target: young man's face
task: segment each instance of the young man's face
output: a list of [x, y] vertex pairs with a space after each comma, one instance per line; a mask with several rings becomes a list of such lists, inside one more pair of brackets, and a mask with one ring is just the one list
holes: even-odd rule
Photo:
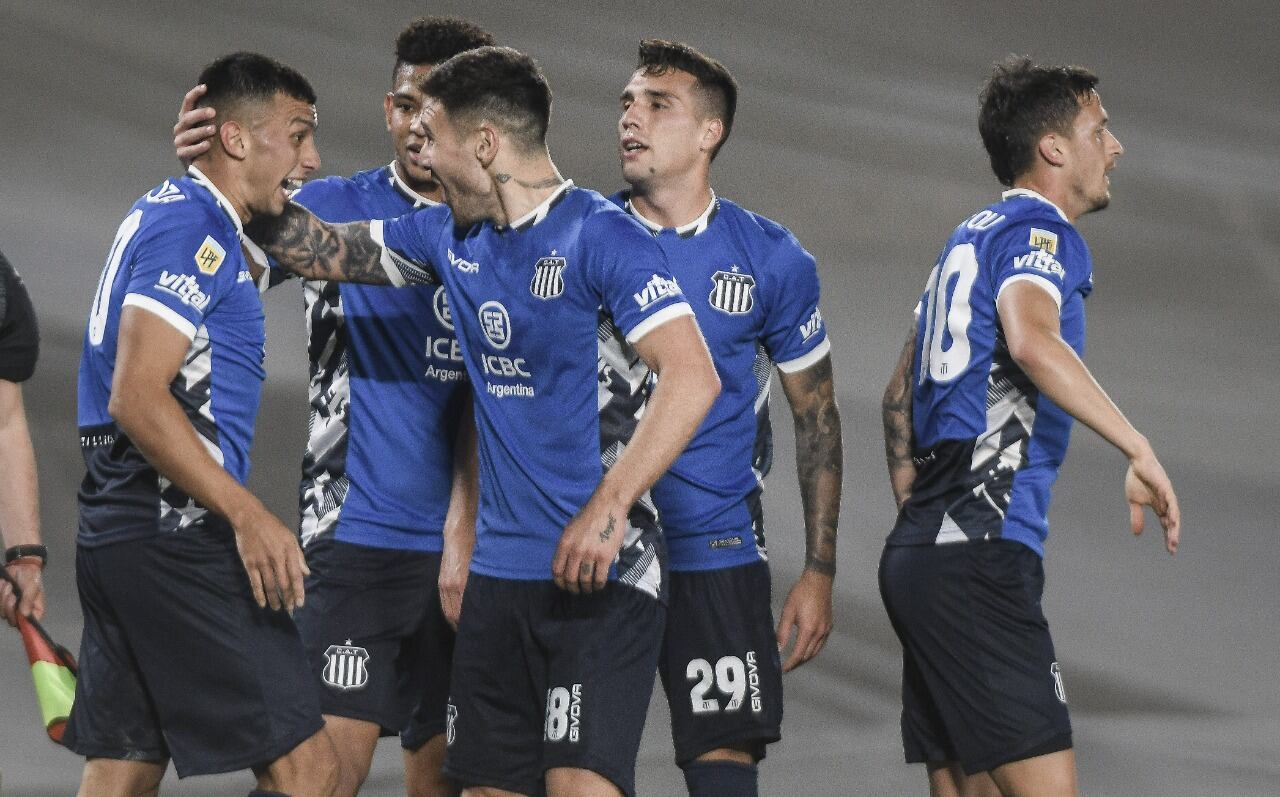
[[277, 91], [270, 103], [263, 103], [245, 128], [249, 145], [244, 164], [248, 174], [248, 208], [251, 213], [272, 216], [281, 214], [289, 200], [288, 192], [301, 186], [307, 177], [321, 165], [314, 137], [317, 119], [315, 106]]
[[1091, 92], [1081, 103], [1080, 110], [1073, 123], [1071, 137], [1067, 145], [1071, 156], [1072, 192], [1081, 204], [1084, 213], [1101, 210], [1109, 204], [1110, 198], [1108, 173], [1115, 167], [1117, 158], [1125, 151], [1119, 141], [1107, 127], [1108, 117], [1096, 92]]
[[468, 226], [489, 217], [490, 198], [493, 191], [491, 182], [477, 155], [479, 131], [460, 129], [440, 102], [428, 96], [413, 123], [413, 131], [425, 142], [418, 156], [419, 165], [431, 170], [436, 180], [444, 190], [446, 198], [458, 226]]
[[695, 77], [686, 72], [670, 69], [660, 75], [647, 74], [644, 70], [636, 70], [620, 97], [621, 115], [619, 121], [619, 154], [623, 178], [634, 187], [642, 188], [656, 182], [686, 174], [708, 156], [718, 136], [708, 129], [711, 123], [698, 95]]
[[421, 165], [418, 159], [425, 140], [412, 131], [413, 123], [423, 104], [423, 95], [418, 85], [435, 67], [431, 64], [416, 65], [404, 64], [396, 70], [393, 88], [384, 99], [387, 130], [391, 135], [400, 176], [416, 189], [425, 194], [439, 188], [429, 168]]

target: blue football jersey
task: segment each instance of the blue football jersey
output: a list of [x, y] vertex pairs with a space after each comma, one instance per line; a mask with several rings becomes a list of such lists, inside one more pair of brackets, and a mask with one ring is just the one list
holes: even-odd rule
[[667, 256], [672, 272], [692, 307], [721, 380], [721, 393], [686, 449], [651, 491], [667, 540], [672, 570], [705, 570], [730, 567], [767, 558], [760, 498], [763, 483], [772, 463], [773, 446], [768, 404], [770, 379], [774, 365], [787, 373], [805, 369], [829, 353], [830, 345], [819, 307], [819, 283], [815, 260], [785, 227], [716, 196], [699, 218], [679, 228], [661, 228], [636, 212], [623, 192], [611, 197], [649, 229]]
[[940, 544], [1001, 537], [1017, 540], [1043, 555], [1051, 488], [1067, 450], [1072, 418], [1039, 391], [1011, 358], [997, 314], [997, 300], [1005, 285], [1027, 280], [1048, 292], [1059, 306], [1062, 338], [1078, 353], [1083, 354], [1085, 335], [1084, 301], [1092, 289], [1092, 265], [1087, 245], [1062, 212], [1048, 200], [1025, 188], [1004, 192], [1002, 200], [969, 218], [954, 230], [929, 278], [918, 308], [917, 344], [914, 357], [913, 410], [916, 480], [889, 539], [890, 544]]
[[[691, 311], [669, 271], [663, 252], [641, 226], [596, 192], [576, 188], [567, 180], [550, 198], [521, 219], [503, 227], [486, 222], [458, 231], [447, 207], [428, 208], [401, 219], [371, 225], [373, 236], [385, 245], [383, 260], [389, 273], [409, 279], [440, 279], [447, 289], [464, 361], [473, 387], [479, 437], [480, 503], [472, 571], [500, 578], [550, 580], [553, 555], [564, 527], [585, 503], [631, 437], [647, 396], [648, 371], [630, 345], [660, 324]], [[664, 554], [653, 508], [646, 495], [631, 511], [622, 554], [609, 575], [654, 595], [661, 595]]]
[[265, 327], [260, 299], [240, 243], [241, 223], [232, 205], [196, 168], [185, 177], [166, 181], [137, 201], [118, 229], [101, 276], [88, 321], [78, 379], [78, 422], [86, 471], [79, 493], [79, 544], [93, 546], [186, 529], [204, 518], [209, 511], [157, 473], [114, 423], [108, 411], [117, 348], [118, 326], [123, 307], [134, 306], [161, 317], [191, 341], [184, 363], [172, 381], [171, 391], [210, 453], [235, 479], [244, 482], [249, 468], [248, 457], [264, 374]]
[[[304, 545], [331, 535], [342, 541], [375, 547], [437, 552], [443, 548], [442, 531], [451, 493], [454, 446], [463, 405], [465, 373], [443, 286], [416, 285], [400, 288], [320, 281], [304, 282], [310, 374], [311, 426], [300, 491], [301, 534]], [[323, 220], [338, 223], [368, 219], [390, 219], [432, 204], [407, 187], [391, 165], [360, 172], [349, 178], [331, 177], [307, 183], [293, 198]]]

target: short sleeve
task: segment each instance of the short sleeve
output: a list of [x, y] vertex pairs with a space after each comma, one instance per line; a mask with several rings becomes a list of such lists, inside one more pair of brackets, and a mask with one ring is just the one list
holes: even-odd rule
[[768, 267], [774, 270], [767, 284], [771, 294], [765, 298], [766, 315], [762, 335], [765, 346], [778, 368], [785, 373], [800, 371], [816, 363], [829, 353], [830, 345], [824, 321], [819, 307], [820, 289], [815, 259], [788, 232], [785, 245], [770, 257]]
[[994, 293], [998, 300], [1000, 294], [1007, 286], [1016, 282], [1030, 282], [1048, 292], [1060, 309], [1065, 297], [1083, 287], [1087, 289], [1091, 270], [1088, 254], [1074, 229], [1064, 223], [1045, 220], [1035, 220], [1016, 224], [1002, 234], [994, 248]]
[[12, 382], [23, 382], [33, 375], [38, 357], [39, 335], [34, 310], [26, 289], [17, 273], [0, 253], [0, 378]]
[[615, 324], [623, 333], [628, 343], [634, 344], [655, 328], [675, 318], [693, 313], [671, 271], [660, 245], [634, 221], [624, 216], [618, 216], [616, 221], [611, 218], [609, 224], [617, 226], [604, 229], [597, 237], [600, 242], [597, 252], [602, 296]]
[[381, 263], [393, 285], [400, 286], [408, 284], [436, 284], [440, 282], [438, 274], [439, 242], [452, 226], [452, 215], [446, 205], [435, 205], [417, 210], [393, 220], [373, 220], [370, 224], [370, 232], [376, 244], [381, 247]]
[[159, 316], [189, 339], [193, 339], [205, 318], [222, 296], [234, 287], [238, 279], [236, 248], [239, 244], [238, 236], [207, 216], [172, 213], [152, 225], [136, 243], [130, 261], [130, 271], [123, 306], [136, 306]]

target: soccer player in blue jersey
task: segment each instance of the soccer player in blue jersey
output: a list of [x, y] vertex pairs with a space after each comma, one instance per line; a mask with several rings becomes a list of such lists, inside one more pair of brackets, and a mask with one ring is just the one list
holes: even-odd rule
[[1124, 484], [1133, 534], [1143, 530], [1143, 507], [1152, 507], [1163, 526], [1166, 549], [1173, 554], [1179, 543], [1180, 513], [1172, 485], [1149, 443], [1118, 410], [1081, 361], [1085, 335], [1084, 303], [1093, 286], [1091, 255], [1075, 224], [1080, 217], [1108, 206], [1109, 175], [1123, 149], [1109, 128], [1092, 73], [1076, 67], [1044, 67], [1018, 57], [997, 67], [982, 92], [979, 127], [994, 173], [1011, 190], [955, 228], [927, 281], [912, 332], [884, 395], [884, 426], [890, 478], [900, 511], [882, 557], [879, 576], [884, 603], [904, 650], [902, 731], [907, 762], [926, 762], [932, 795], [1060, 796], [1078, 793], [1063, 678], [1040, 604], [1043, 587], [1042, 558], [1051, 488], [1066, 451], [1072, 419], [1078, 419], [1121, 450], [1130, 461]]
[[327, 735], [299, 636], [288, 611], [301, 606], [306, 565], [296, 538], [243, 485], [263, 377], [264, 331], [263, 311], [240, 236], [248, 220], [282, 212], [290, 191], [320, 164], [314, 141], [315, 94], [301, 74], [259, 54], [239, 53], [214, 61], [201, 75], [218, 130], [212, 146], [182, 178], [166, 181], [136, 202], [116, 233], [91, 309], [79, 374], [78, 420], [86, 473], [79, 492], [77, 580], [84, 617], [79, 679], [63, 743], [86, 758], [81, 794], [156, 794], [169, 758], [181, 777], [250, 768], [257, 774], [258, 794], [330, 795], [336, 782], [335, 750]]
[[[818, 654], [832, 628], [832, 598], [842, 467], [841, 426], [834, 393], [829, 339], [818, 307], [819, 285], [815, 261], [786, 228], [715, 194], [710, 185], [711, 163], [731, 132], [738, 86], [724, 65], [681, 43], [647, 40], [640, 43], [638, 66], [621, 95], [620, 154], [622, 173], [630, 187], [613, 198], [649, 229], [663, 250], [696, 315], [719, 374], [723, 390], [692, 442], [652, 490], [669, 548], [672, 573], [669, 613], [659, 669], [670, 707], [677, 762], [694, 797], [740, 797], [757, 794], [757, 767], [767, 744], [781, 738], [782, 674]], [[762, 485], [772, 461], [772, 437], [768, 411], [770, 381], [775, 364], [794, 419], [806, 541], [805, 570], [790, 591], [775, 631], [761, 505]], [[779, 654], [795, 631], [795, 641], [784, 665]]]
[[[474, 469], [474, 428], [464, 367], [443, 285], [392, 287], [310, 280], [304, 283], [310, 374], [310, 431], [301, 484], [301, 539], [312, 572], [306, 583], [307, 602], [295, 617], [320, 687], [326, 725], [342, 758], [340, 796], [354, 795], [367, 776], [379, 735], [401, 734], [409, 797], [435, 797], [456, 792], [443, 773], [446, 709], [456, 621], [474, 535], [474, 476], [461, 476], [469, 462]], [[393, 218], [443, 201], [442, 188], [418, 158], [423, 141], [410, 127], [424, 100], [417, 83], [438, 64], [463, 51], [494, 43], [490, 34], [461, 19], [433, 17], [415, 20], [398, 35], [391, 91], [385, 95], [384, 110], [395, 153], [392, 163], [345, 177], [308, 182], [293, 199], [330, 222]], [[174, 134], [181, 158], [201, 151], [203, 113], [189, 111], [199, 89], [187, 96]], [[270, 285], [290, 274], [271, 269]]]
[[[449, 207], [426, 208], [397, 221], [328, 225], [294, 205], [276, 230], [262, 234], [265, 248], [283, 267], [310, 277], [379, 282], [438, 281], [445, 284], [474, 396], [479, 433], [480, 500], [476, 543], [455, 652], [446, 771], [466, 786], [467, 795], [630, 795], [634, 789], [634, 764], [655, 671], [665, 609], [665, 552], [647, 490], [685, 445], [717, 394], [717, 379], [704, 343], [661, 249], [636, 222], [601, 196], [560, 177], [545, 144], [551, 91], [532, 59], [506, 48], [487, 47], [457, 56], [436, 69], [421, 86], [427, 98], [417, 123], [428, 144], [422, 155], [446, 191]], [[650, 367], [661, 376], [648, 400]]]

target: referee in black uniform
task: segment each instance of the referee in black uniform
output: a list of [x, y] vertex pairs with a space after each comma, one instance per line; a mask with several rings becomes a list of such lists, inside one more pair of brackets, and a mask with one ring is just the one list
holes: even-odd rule
[[4, 567], [22, 591], [21, 607], [17, 605], [14, 593], [7, 581], [0, 579], [0, 608], [6, 621], [15, 626], [17, 611], [41, 619], [44, 612], [44, 594], [41, 573], [48, 554], [40, 541], [37, 479], [34, 454], [27, 425], [20, 384], [33, 374], [38, 354], [38, 332], [35, 315], [29, 296], [16, 271], [0, 252], [0, 475], [0, 533], [4, 546]]

